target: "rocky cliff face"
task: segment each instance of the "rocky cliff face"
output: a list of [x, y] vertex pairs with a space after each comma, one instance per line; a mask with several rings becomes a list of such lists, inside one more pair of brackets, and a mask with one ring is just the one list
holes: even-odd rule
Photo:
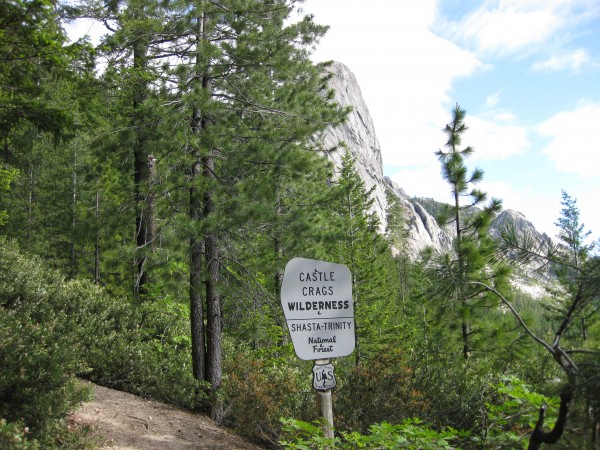
[[[355, 77], [345, 65], [335, 61], [329, 69], [333, 76], [329, 83], [335, 93], [335, 99], [342, 107], [352, 106], [352, 111], [344, 125], [327, 129], [321, 138], [325, 148], [335, 148], [339, 142], [343, 142], [356, 161], [355, 167], [365, 184], [367, 190], [373, 188], [373, 210], [380, 219], [382, 233], [387, 228], [387, 209], [388, 205], [386, 191], [390, 190], [398, 199], [405, 212], [405, 227], [408, 238], [407, 251], [412, 258], [416, 258], [419, 252], [426, 247], [431, 246], [438, 250], [448, 248], [452, 239], [446, 230], [440, 229], [435, 220], [422, 206], [409, 200], [409, 196], [398, 186], [384, 177], [381, 152], [373, 122]], [[336, 172], [340, 169], [344, 148], [339, 148], [325, 155], [332, 161]]]
[[[333, 162], [335, 170], [339, 172], [344, 149], [337, 146], [341, 141], [356, 160], [356, 169], [368, 189], [374, 188], [372, 193], [374, 201], [373, 210], [381, 220], [381, 231], [385, 232], [387, 221], [387, 212], [388, 204], [386, 192], [390, 191], [404, 210], [404, 224], [407, 240], [406, 251], [411, 258], [415, 259], [423, 248], [432, 247], [438, 251], [449, 250], [454, 234], [451, 227], [441, 228], [423, 206], [409, 197], [401, 188], [383, 175], [383, 166], [380, 146], [376, 134], [374, 125], [356, 79], [350, 70], [343, 64], [335, 61], [329, 69], [332, 75], [330, 85], [334, 91], [336, 100], [342, 107], [351, 106], [353, 110], [343, 125], [327, 129], [320, 138], [325, 148], [337, 148], [325, 155]], [[499, 237], [501, 231], [507, 224], [512, 223], [519, 233], [528, 235], [544, 246], [550, 242], [548, 236], [538, 233], [524, 215], [515, 211], [507, 210], [498, 215], [491, 227], [492, 235]]]
[[404, 222], [403, 224], [407, 238], [407, 242], [405, 250], [411, 259], [416, 259], [421, 251], [430, 246], [437, 251], [441, 252], [450, 248], [454, 234], [452, 227], [440, 227], [434, 217], [418, 202], [410, 199], [406, 192], [395, 183], [386, 177], [386, 183], [396, 197], [404, 212]]
[[[330, 81], [330, 86], [334, 90], [337, 103], [344, 107], [351, 106], [352, 110], [346, 122], [340, 126], [334, 128], [330, 127], [322, 136], [322, 142], [325, 148], [336, 148], [340, 142], [345, 143], [347, 149], [356, 160], [355, 167], [365, 184], [367, 191], [374, 187], [373, 196], [374, 200], [373, 210], [381, 220], [381, 228], [385, 231], [387, 205], [381, 152], [372, 119], [369, 112], [354, 74], [344, 65], [335, 61], [328, 69], [333, 75]], [[335, 170], [339, 171], [345, 149], [339, 147], [335, 150], [325, 154], [333, 163]]]

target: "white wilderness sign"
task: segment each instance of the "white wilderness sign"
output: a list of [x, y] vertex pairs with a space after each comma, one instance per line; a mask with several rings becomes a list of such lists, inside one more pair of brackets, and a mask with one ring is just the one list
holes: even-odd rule
[[350, 355], [355, 349], [355, 330], [352, 291], [352, 280], [350, 270], [344, 265], [303, 258], [294, 258], [287, 263], [281, 289], [281, 302], [294, 347], [298, 357], [304, 360], [316, 360]]

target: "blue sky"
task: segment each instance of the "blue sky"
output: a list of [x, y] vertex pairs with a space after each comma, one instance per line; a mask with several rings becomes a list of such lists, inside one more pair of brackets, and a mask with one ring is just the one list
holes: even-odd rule
[[449, 122], [451, 109], [457, 103], [467, 111], [466, 123], [469, 127], [462, 143], [475, 147], [475, 153], [467, 162], [468, 167], [484, 169], [485, 175], [481, 188], [493, 196], [503, 199], [505, 207], [523, 212], [539, 230], [554, 236], [557, 230], [554, 224], [560, 215], [561, 189], [576, 198], [582, 221], [596, 240], [600, 235], [600, 0], [425, 0], [411, 1], [307, 0], [303, 6], [304, 13], [314, 14], [316, 21], [332, 27], [313, 55], [315, 60], [337, 60], [347, 65], [355, 74], [374, 121], [382, 151], [385, 172], [411, 195], [431, 197], [450, 202], [448, 186], [444, 184], [434, 152], [443, 147], [445, 139], [441, 129]]

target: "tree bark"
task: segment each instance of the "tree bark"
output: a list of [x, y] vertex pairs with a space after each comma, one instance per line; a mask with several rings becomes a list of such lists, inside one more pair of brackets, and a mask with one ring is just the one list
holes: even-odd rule
[[94, 282], [99, 284], [100, 280], [100, 242], [99, 219], [99, 192], [97, 188], [95, 199], [95, 216], [96, 220], [95, 229], [94, 270]]
[[540, 408], [538, 421], [530, 437], [528, 450], [538, 450], [542, 443], [549, 444], [556, 443], [562, 436], [566, 426], [570, 405], [574, 395], [572, 387], [568, 386], [560, 395], [561, 400], [557, 420], [554, 427], [551, 431], [547, 432], [543, 431], [545, 417], [546, 405], [544, 405]]
[[72, 185], [72, 209], [71, 228], [70, 245], [71, 267], [71, 276], [74, 277], [77, 272], [76, 247], [75, 236], [76, 236], [77, 220], [78, 183], [77, 174], [77, 152], [75, 149], [73, 162]]
[[[204, 322], [203, 273], [204, 262], [203, 255], [207, 241], [203, 235], [197, 236], [198, 231], [193, 231], [190, 240], [190, 301], [192, 352], [192, 366], [194, 377], [200, 381], [208, 381], [208, 362], [211, 357], [208, 352], [206, 330]], [[199, 182], [204, 174], [204, 163], [201, 153], [202, 134], [206, 132], [208, 121], [207, 115], [196, 106], [193, 111], [190, 125], [192, 133], [195, 137], [194, 147], [192, 151], [193, 160], [190, 173], [190, 190], [189, 194], [190, 208], [190, 219], [193, 224], [198, 224], [205, 219], [204, 196], [199, 187]], [[210, 86], [207, 69], [202, 67], [200, 61], [200, 51], [201, 43], [205, 38], [206, 15], [202, 13], [198, 21], [196, 67], [195, 79], [200, 85], [203, 90], [209, 90]]]
[[155, 157], [151, 154], [150, 154], [147, 161], [148, 167], [148, 188], [149, 188], [146, 200], [147, 220], [147, 244], [151, 253], [155, 253], [157, 246], [156, 237], [157, 239], [157, 220], [156, 205], [155, 186], [157, 181], [156, 170], [156, 166], [157, 162]]
[[[472, 350], [470, 340], [470, 333], [471, 335], [470, 326], [470, 321], [463, 317], [462, 322], [462, 328], [463, 350], [463, 356], [466, 361], [470, 358]], [[466, 305], [462, 308], [469, 308]], [[463, 314], [468, 312], [469, 311], [464, 311]]]
[[147, 207], [146, 197], [149, 186], [149, 174], [147, 141], [142, 107], [147, 98], [147, 86], [141, 75], [147, 71], [147, 41], [141, 37], [145, 34], [145, 30], [135, 30], [133, 38], [133, 66], [135, 77], [133, 89], [133, 127], [135, 131], [135, 141], [133, 145], [134, 173], [134, 200], [136, 217], [135, 222], [135, 237], [136, 249], [134, 259], [135, 278], [134, 283], [134, 298], [141, 300], [146, 292], [145, 287], [149, 281], [147, 264], [148, 222], [150, 213]]
[[[192, 356], [192, 367], [194, 378], [203, 382], [206, 378], [206, 352], [203, 299], [202, 266], [203, 240], [194, 233], [190, 238], [190, 276], [189, 283]], [[190, 218], [193, 223], [197, 223], [203, 219], [202, 197], [196, 184], [202, 173], [202, 165], [198, 153], [194, 151], [195, 155], [190, 174], [191, 184], [189, 193], [190, 209]], [[203, 126], [199, 111], [194, 111], [192, 121], [192, 129], [195, 134], [199, 134]]]
[[[221, 338], [222, 332], [221, 299], [218, 291], [219, 273], [219, 259], [216, 230], [209, 230], [205, 236], [204, 242], [205, 248], [205, 264], [207, 269], [206, 286], [207, 325], [206, 330], [207, 352], [207, 380], [210, 384], [211, 390], [211, 417], [216, 423], [221, 423], [223, 419], [223, 408], [219, 401], [217, 393], [221, 385], [222, 375], [222, 349]], [[214, 212], [213, 194], [210, 181], [204, 193], [204, 218], [210, 217]], [[214, 172], [215, 168], [213, 152], [204, 158], [204, 179], [209, 180], [214, 179]]]

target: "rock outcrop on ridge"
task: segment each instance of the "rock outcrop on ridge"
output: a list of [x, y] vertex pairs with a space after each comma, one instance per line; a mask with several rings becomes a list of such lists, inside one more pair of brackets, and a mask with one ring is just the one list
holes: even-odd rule
[[[335, 150], [325, 153], [332, 163], [336, 172], [340, 170], [342, 157], [345, 149], [338, 146], [341, 141], [355, 159], [355, 168], [369, 191], [373, 188], [372, 195], [374, 200], [372, 210], [380, 218], [382, 234], [386, 231], [388, 203], [386, 192], [390, 192], [396, 202], [400, 204], [404, 212], [403, 225], [406, 238], [406, 246], [402, 249], [414, 260], [426, 246], [439, 251], [449, 250], [454, 234], [452, 227], [440, 227], [433, 216], [417, 201], [413, 199], [399, 186], [384, 175], [381, 151], [373, 122], [357, 81], [353, 73], [342, 63], [334, 62], [328, 69], [332, 76], [329, 85], [334, 90], [336, 101], [343, 107], [351, 106], [352, 110], [346, 122], [338, 127], [330, 127], [319, 137], [324, 147]], [[492, 223], [490, 233], [499, 238], [501, 229], [511, 222], [521, 235], [528, 235], [543, 247], [551, 244], [550, 238], [546, 235], [538, 232], [522, 213], [506, 209]]]
[[[405, 212], [404, 225], [407, 238], [406, 250], [411, 258], [415, 258], [425, 247], [431, 246], [438, 250], [448, 248], [452, 239], [450, 234], [438, 226], [434, 218], [419, 204], [410, 200], [408, 195], [398, 186], [383, 175], [383, 164], [380, 147], [373, 122], [357, 81], [353, 73], [343, 63], [335, 62], [328, 69], [331, 73], [330, 87], [334, 90], [336, 101], [343, 107], [351, 106], [352, 110], [346, 122], [338, 127], [329, 127], [320, 138], [325, 148], [334, 148], [341, 142], [345, 143], [346, 148], [356, 160], [355, 168], [363, 181], [367, 190], [373, 189], [373, 212], [380, 218], [381, 229], [384, 233], [387, 225], [387, 211], [388, 205], [386, 191], [390, 191], [395, 196]], [[339, 171], [343, 154], [346, 149], [338, 147], [335, 151], [327, 152], [326, 156], [332, 161], [335, 171]]]
[[355, 168], [364, 182], [367, 190], [374, 188], [373, 195], [374, 200], [373, 210], [381, 220], [381, 228], [385, 231], [387, 204], [383, 171], [383, 165], [380, 146], [376, 134], [373, 122], [354, 74], [344, 65], [335, 61], [328, 69], [331, 73], [330, 87], [334, 90], [336, 102], [344, 107], [351, 106], [352, 110], [346, 122], [338, 127], [329, 127], [320, 138], [325, 148], [337, 148], [333, 151], [327, 152], [326, 156], [332, 161], [336, 173], [341, 167], [341, 162], [345, 149], [337, 147], [340, 142], [345, 143], [347, 149], [356, 161]]

